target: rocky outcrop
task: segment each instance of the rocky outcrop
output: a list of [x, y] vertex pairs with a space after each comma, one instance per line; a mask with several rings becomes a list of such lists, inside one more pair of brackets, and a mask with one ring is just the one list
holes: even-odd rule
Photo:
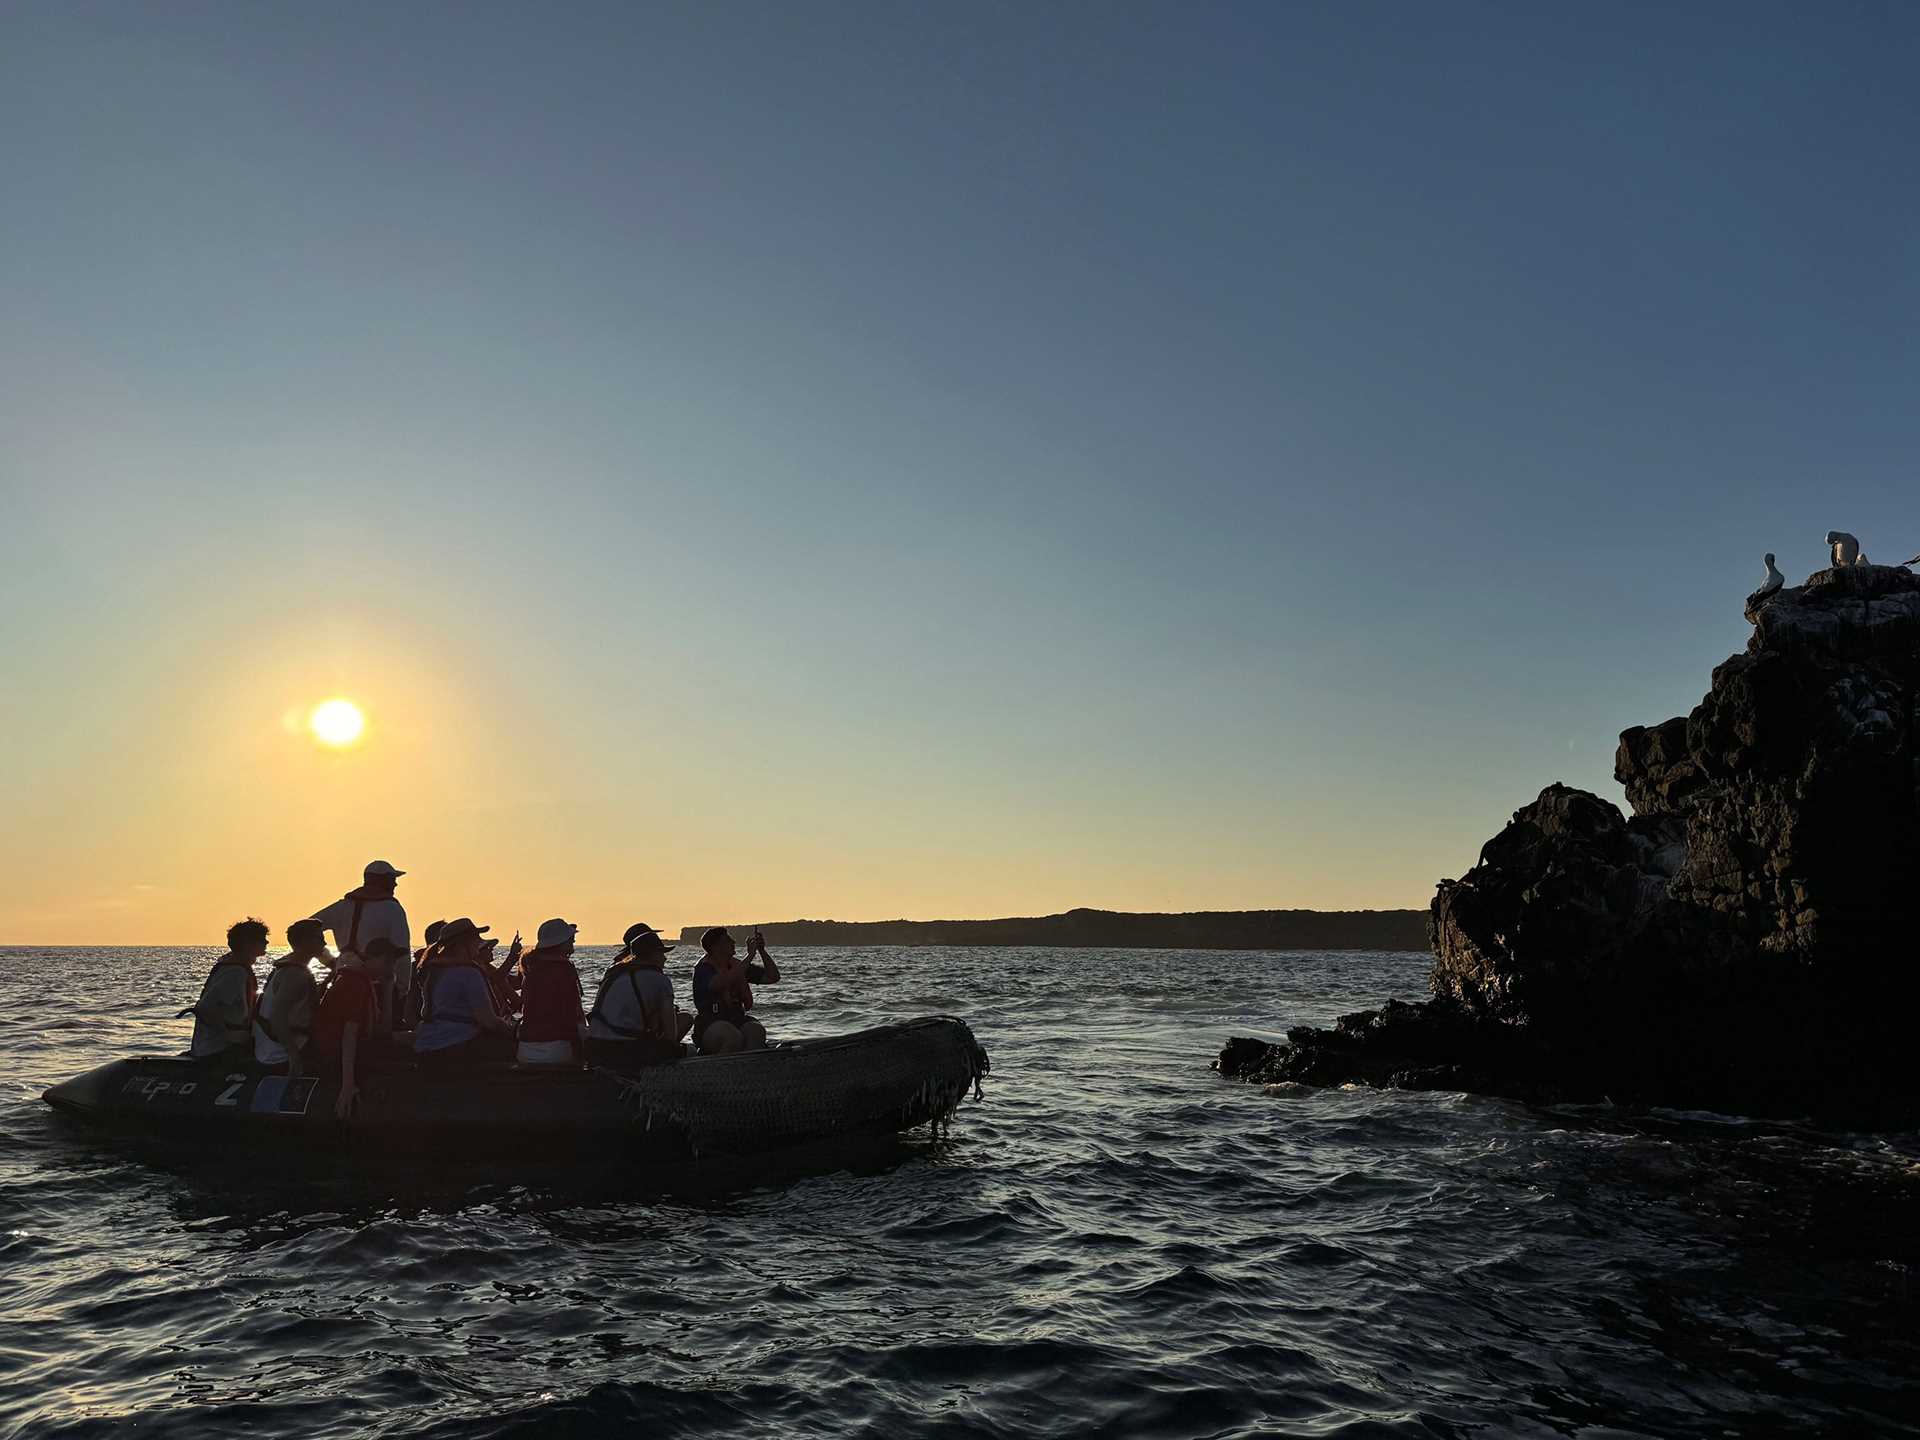
[[1861, 567], [1821, 572], [1758, 607], [1748, 648], [1715, 669], [1710, 690], [1690, 715], [1622, 734], [1614, 765], [1632, 816], [1597, 796], [1554, 784], [1517, 813], [1463, 878], [1441, 882], [1431, 908], [1431, 1000], [1343, 1017], [1332, 1031], [1295, 1029], [1281, 1047], [1234, 1041], [1218, 1062], [1222, 1072], [1251, 1078], [1471, 1089], [1530, 1098], [1596, 1098], [1799, 1114], [1874, 1125], [1920, 1122], [1920, 1080], [1908, 1031], [1920, 1009], [1914, 912], [1920, 905], [1920, 579], [1899, 568]]

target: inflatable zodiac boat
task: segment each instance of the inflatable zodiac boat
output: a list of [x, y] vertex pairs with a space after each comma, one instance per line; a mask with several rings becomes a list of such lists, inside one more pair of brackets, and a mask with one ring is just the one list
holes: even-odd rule
[[266, 1074], [218, 1061], [148, 1057], [117, 1060], [50, 1088], [42, 1097], [57, 1110], [126, 1133], [249, 1147], [278, 1138], [424, 1152], [574, 1151], [606, 1160], [682, 1161], [720, 1156], [757, 1156], [821, 1141], [886, 1135], [945, 1121], [988, 1071], [988, 1058], [965, 1023], [952, 1017], [928, 1017], [845, 1035], [720, 1056], [687, 1058], [631, 1071], [525, 1068], [505, 1063], [442, 1070], [398, 1060], [368, 1064], [350, 1122], [336, 1119], [337, 1083], [326, 1077]]

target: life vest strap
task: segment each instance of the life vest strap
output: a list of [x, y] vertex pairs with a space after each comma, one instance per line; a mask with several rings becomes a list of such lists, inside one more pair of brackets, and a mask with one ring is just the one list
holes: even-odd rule
[[636, 1030], [611, 1020], [603, 1011], [603, 1001], [623, 971], [641, 1011], [643, 1024], [651, 1024], [651, 1011], [637, 983], [637, 965], [630, 962], [616, 962], [602, 979], [593, 1008], [588, 1015], [589, 1021], [598, 1020], [600, 1024], [626, 1038], [639, 1039], [652, 1038], [652, 1032], [644, 1029]]

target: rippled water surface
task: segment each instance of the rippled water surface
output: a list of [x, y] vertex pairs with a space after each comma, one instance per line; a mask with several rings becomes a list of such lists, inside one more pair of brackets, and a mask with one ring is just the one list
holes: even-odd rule
[[1708, 1117], [1541, 1111], [1458, 1095], [1250, 1088], [1212, 1076], [1206, 1063], [1228, 1033], [1272, 1033], [1423, 988], [1425, 955], [818, 949], [783, 952], [788, 981], [762, 998], [775, 1037], [801, 1038], [934, 1011], [965, 1015], [994, 1059], [984, 1103], [964, 1106], [945, 1140], [921, 1137], [855, 1168], [744, 1189], [651, 1191], [629, 1174], [520, 1177], [493, 1156], [412, 1176], [172, 1163], [91, 1138], [38, 1101], [45, 1085], [114, 1055], [183, 1049], [190, 1002], [212, 951], [0, 951], [0, 1435], [668, 1435], [1551, 1435], [1920, 1434], [1919, 1164], [1916, 1137], [1842, 1137]]

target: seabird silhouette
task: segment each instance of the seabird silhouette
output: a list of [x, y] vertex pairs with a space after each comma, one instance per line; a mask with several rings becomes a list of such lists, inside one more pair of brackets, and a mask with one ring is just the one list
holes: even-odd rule
[[1856, 537], [1848, 533], [1829, 530], [1825, 537], [1825, 541], [1831, 548], [1831, 562], [1834, 567], [1851, 567], [1861, 562], [1860, 545]]
[[1748, 597], [1745, 606], [1746, 610], [1750, 612], [1763, 604], [1784, 586], [1784, 577], [1775, 566], [1775, 557], [1771, 552], [1764, 556], [1766, 575], [1760, 587]]

